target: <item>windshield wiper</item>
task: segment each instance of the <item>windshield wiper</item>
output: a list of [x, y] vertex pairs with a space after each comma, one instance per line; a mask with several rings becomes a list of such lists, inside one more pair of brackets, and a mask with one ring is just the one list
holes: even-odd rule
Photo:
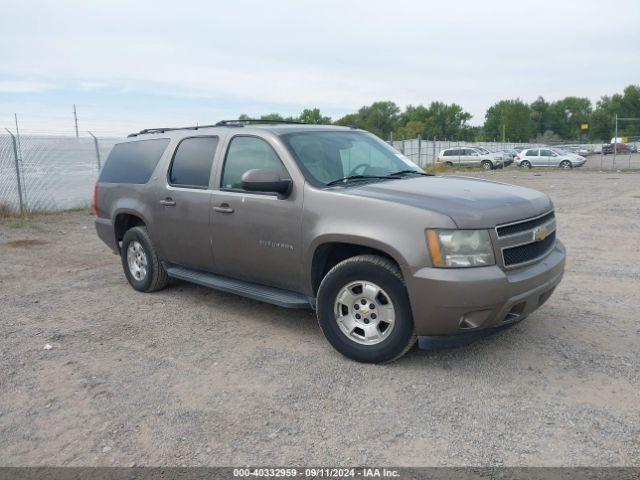
[[367, 179], [386, 179], [390, 177], [386, 176], [364, 175], [352, 175], [337, 179], [327, 183], [326, 186], [331, 186], [336, 185], [342, 183], [346, 183], [352, 180]]
[[423, 176], [433, 176], [435, 175], [431, 174], [414, 170], [402, 170], [400, 171], [391, 173], [386, 176], [391, 177], [392, 177], [400, 175], [409, 174], [415, 174]]

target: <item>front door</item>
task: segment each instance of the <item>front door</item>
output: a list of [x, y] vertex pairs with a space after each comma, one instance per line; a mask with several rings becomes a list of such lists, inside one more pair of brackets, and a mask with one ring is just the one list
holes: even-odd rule
[[221, 175], [220, 190], [213, 190], [211, 233], [216, 270], [224, 275], [252, 282], [293, 290], [299, 289], [301, 270], [301, 232], [302, 190], [299, 185], [294, 185], [291, 193], [285, 198], [276, 194], [265, 194], [243, 191], [241, 183], [242, 176], [247, 170], [258, 169], [275, 171], [283, 178], [290, 176], [283, 163], [267, 140], [256, 136], [236, 135], [229, 143]]
[[219, 139], [216, 135], [184, 138], [178, 145], [168, 169], [166, 178], [161, 179], [155, 200], [154, 229], [154, 242], [157, 246], [162, 259], [172, 263], [194, 268], [212, 271], [214, 267], [210, 238], [211, 192], [209, 188], [212, 166]]

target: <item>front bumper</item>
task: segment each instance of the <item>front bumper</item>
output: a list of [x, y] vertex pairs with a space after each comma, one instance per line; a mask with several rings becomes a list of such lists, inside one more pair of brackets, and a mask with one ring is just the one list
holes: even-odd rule
[[522, 319], [540, 307], [550, 296], [561, 280], [564, 272], [565, 258], [565, 248], [558, 240], [553, 250], [543, 258], [534, 264], [512, 270], [505, 271], [496, 266], [461, 269], [423, 268], [418, 270], [407, 280], [407, 284], [417, 336], [437, 336], [462, 334], [504, 326]]

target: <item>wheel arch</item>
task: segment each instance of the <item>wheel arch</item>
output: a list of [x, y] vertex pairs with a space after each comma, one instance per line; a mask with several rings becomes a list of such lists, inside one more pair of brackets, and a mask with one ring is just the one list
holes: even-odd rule
[[337, 264], [344, 260], [358, 255], [369, 254], [379, 255], [392, 261], [398, 266], [403, 275], [406, 275], [407, 263], [400, 253], [392, 247], [367, 237], [355, 238], [329, 235], [320, 239], [310, 248], [308, 258], [305, 277], [308, 283], [308, 289], [312, 297], [316, 295], [320, 284], [327, 272]]
[[135, 210], [125, 209], [120, 209], [115, 212], [113, 217], [114, 233], [117, 246], [122, 240], [126, 231], [136, 226], [146, 226], [148, 223], [144, 216]]

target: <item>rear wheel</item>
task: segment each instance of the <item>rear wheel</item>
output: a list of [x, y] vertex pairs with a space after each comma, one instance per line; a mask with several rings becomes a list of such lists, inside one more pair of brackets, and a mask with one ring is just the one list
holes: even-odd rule
[[494, 168], [492, 162], [488, 160], [483, 160], [481, 163], [481, 165], [482, 169], [487, 170], [491, 170]]
[[371, 363], [389, 362], [400, 357], [412, 347], [416, 339], [408, 296], [402, 276], [397, 266], [392, 261], [376, 255], [360, 255], [346, 260], [333, 267], [324, 278], [319, 288], [317, 300], [317, 315], [320, 326], [325, 336], [335, 349], [344, 355], [356, 361]]
[[145, 227], [140, 226], [128, 229], [123, 238], [121, 248], [121, 257], [124, 271], [128, 281], [133, 288], [142, 292], [150, 292], [162, 289], [167, 285], [169, 280], [167, 274], [158, 257], [147, 231]]
[[452, 167], [454, 166], [452, 162], [449, 161], [444, 164], [448, 167]]
[[560, 164], [560, 167], [564, 169], [571, 169], [572, 167], [572, 166], [571, 162], [567, 160], [563, 160]]
[[523, 160], [520, 164], [521, 167], [524, 168], [532, 168], [532, 166], [530, 162], [526, 160]]

